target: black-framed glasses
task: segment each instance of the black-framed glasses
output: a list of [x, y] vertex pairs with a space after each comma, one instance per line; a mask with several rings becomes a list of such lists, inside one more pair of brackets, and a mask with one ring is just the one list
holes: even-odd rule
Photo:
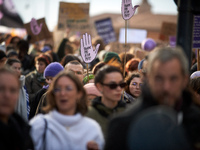
[[127, 85], [125, 82], [123, 82], [118, 84], [116, 83], [112, 83], [108, 84], [100, 83], [103, 85], [107, 86], [111, 89], [116, 89], [119, 85], [122, 89], [123, 88]]

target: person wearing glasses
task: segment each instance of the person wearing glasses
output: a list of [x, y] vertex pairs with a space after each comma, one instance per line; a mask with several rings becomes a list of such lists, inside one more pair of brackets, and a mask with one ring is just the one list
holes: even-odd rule
[[128, 76], [127, 77], [125, 80], [127, 85], [125, 88], [124, 95], [124, 99], [126, 103], [131, 103], [136, 101], [136, 100], [141, 94], [142, 79], [141, 78], [139, 72], [134, 72]]
[[106, 65], [99, 69], [95, 76], [95, 85], [102, 95], [101, 97], [96, 97], [96, 98], [92, 100], [92, 103], [87, 114], [87, 116], [97, 121], [100, 125], [104, 135], [104, 138], [106, 138], [106, 134], [107, 128], [108, 118], [116, 114], [125, 110], [126, 103], [121, 100], [122, 92], [123, 88], [127, 85], [126, 84], [123, 80], [123, 76], [121, 71], [119, 68], [112, 66]]
[[82, 84], [78, 78], [71, 72], [62, 71], [55, 76], [47, 92], [47, 104], [43, 110], [48, 114], [39, 114], [33, 118], [30, 122], [31, 127], [31, 133], [33, 140], [35, 148], [37, 150], [43, 149], [44, 150], [95, 150], [97, 149], [102, 150], [104, 145], [104, 141], [102, 132], [100, 127], [96, 121], [90, 118], [84, 116], [87, 111], [87, 96]]

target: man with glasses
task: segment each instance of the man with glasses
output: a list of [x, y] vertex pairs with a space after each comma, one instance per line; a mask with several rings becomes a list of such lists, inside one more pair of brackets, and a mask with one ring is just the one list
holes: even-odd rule
[[[200, 138], [200, 114], [198, 109], [198, 111], [194, 109], [192, 102], [193, 95], [186, 88], [188, 83], [189, 67], [187, 59], [182, 50], [178, 49], [179, 48], [174, 49], [169, 47], [165, 47], [158, 49], [149, 54], [147, 67], [146, 82], [142, 87], [142, 96], [137, 102], [133, 104], [133, 107], [126, 112], [121, 114], [115, 118], [112, 119], [109, 125], [108, 130], [108, 134], [105, 147], [106, 150], [114, 149], [115, 150], [122, 150], [131, 149], [128, 146], [128, 141], [131, 142], [130, 135], [130, 129], [134, 127], [137, 122], [138, 116], [141, 116], [146, 110], [155, 106], [159, 106], [163, 105], [175, 111], [177, 123], [177, 127], [181, 125], [183, 128], [188, 140], [191, 145], [199, 148]], [[156, 142], [150, 144], [159, 146], [157, 149], [175, 149], [167, 147], [169, 141], [165, 139], [164, 140], [165, 136], [160, 136]], [[145, 141], [145, 135], [143, 138], [141, 137], [140, 143], [144, 144], [149, 142], [150, 138], [148, 141]], [[176, 142], [176, 146], [182, 146], [180, 141]], [[150, 123], [148, 121], [146, 124], [146, 128], [143, 129], [149, 128]], [[170, 139], [179, 140], [172, 135]], [[151, 137], [154, 138], [157, 133], [153, 133]], [[152, 130], [156, 130], [154, 126], [151, 126]], [[162, 140], [166, 144], [160, 144]], [[162, 124], [161, 122], [157, 122], [157, 124]], [[148, 147], [147, 149], [152, 149], [152, 147]], [[146, 135], [150, 134], [150, 132], [147, 132]]]
[[117, 113], [122, 112], [125, 108], [126, 104], [121, 99], [121, 97], [123, 89], [126, 85], [126, 84], [123, 80], [123, 76], [121, 71], [120, 69], [113, 66], [109, 66], [107, 65], [99, 69], [95, 76], [95, 84], [98, 90], [101, 92], [102, 96], [100, 97], [96, 97], [96, 98], [92, 100], [92, 103], [87, 114], [86, 115], [91, 118], [97, 121], [100, 125], [104, 135], [105, 138], [106, 136], [108, 118], [113, 115]]

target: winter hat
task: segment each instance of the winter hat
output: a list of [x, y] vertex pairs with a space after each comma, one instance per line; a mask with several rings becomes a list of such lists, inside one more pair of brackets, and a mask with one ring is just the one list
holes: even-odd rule
[[191, 74], [190, 79], [192, 79], [196, 77], [200, 77], [200, 71], [195, 71], [195, 72]]
[[144, 40], [143, 41], [141, 45], [142, 49], [146, 51], [150, 51], [153, 50], [156, 46], [156, 42], [152, 39], [150, 38], [148, 38]]
[[114, 58], [114, 60], [118, 60], [118, 62], [120, 62], [121, 64], [121, 62], [120, 58], [117, 53], [113, 52], [108, 52], [105, 54], [104, 61], [106, 63], [107, 63], [112, 59]]
[[40, 50], [44, 53], [52, 49], [48, 46], [44, 46], [42, 50]]
[[54, 63], [51, 63], [45, 68], [44, 73], [44, 77], [50, 76], [51, 77], [55, 77], [60, 71], [64, 70], [64, 68], [61, 64], [57, 62], [52, 62]]
[[90, 95], [102, 96], [103, 95], [99, 92], [94, 83], [89, 83], [84, 85], [84, 89], [85, 89], [87, 94]]

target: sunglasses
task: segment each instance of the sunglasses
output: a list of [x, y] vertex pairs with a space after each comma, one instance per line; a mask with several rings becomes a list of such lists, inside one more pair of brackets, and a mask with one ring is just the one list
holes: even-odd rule
[[125, 82], [123, 82], [118, 84], [116, 83], [106, 84], [102, 83], [100, 84], [107, 86], [111, 89], [116, 89], [119, 85], [122, 89], [123, 88], [127, 85]]

